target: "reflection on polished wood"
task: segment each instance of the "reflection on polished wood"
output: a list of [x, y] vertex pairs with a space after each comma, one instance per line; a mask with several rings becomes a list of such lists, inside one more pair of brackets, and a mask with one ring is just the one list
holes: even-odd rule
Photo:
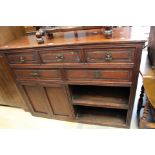
[[[13, 41], [0, 47], [0, 49], [5, 49], [20, 48], [39, 47], [54, 46], [65, 45], [70, 45], [87, 44], [105, 43], [123, 43], [127, 42], [130, 43], [141, 42], [145, 42], [145, 37], [143, 37], [138, 35], [139, 34], [137, 31], [137, 35], [134, 34], [132, 34], [132, 27], [122, 27], [118, 28], [114, 28], [113, 31], [113, 35], [111, 39], [106, 39], [104, 36], [103, 32], [99, 29], [82, 31], [78, 31], [78, 37], [77, 39], [74, 35], [74, 32], [70, 32], [62, 33], [64, 32], [56, 33], [54, 39], [48, 39], [44, 37], [44, 44], [38, 44], [34, 35], [30, 36], [25, 36], [19, 39]], [[95, 35], [94, 33], [95, 31]], [[97, 31], [97, 35], [96, 33]]]
[[23, 27], [19, 26], [0, 26], [0, 46], [1, 46], [13, 40], [17, 39], [25, 34], [25, 31]]

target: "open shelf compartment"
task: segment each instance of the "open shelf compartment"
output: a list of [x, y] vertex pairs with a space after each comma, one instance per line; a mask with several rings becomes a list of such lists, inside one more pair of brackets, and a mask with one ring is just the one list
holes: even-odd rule
[[89, 123], [102, 125], [113, 126], [122, 127], [126, 127], [126, 122], [127, 110], [121, 109], [112, 109], [96, 107], [84, 106], [79, 105], [75, 105], [74, 108], [76, 115], [76, 117], [77, 121], [85, 123]]
[[128, 109], [128, 105], [130, 92], [130, 87], [121, 87], [103, 86], [99, 86], [81, 85], [70, 85], [69, 88], [71, 94], [72, 104], [75, 105], [81, 105], [97, 107], [113, 108], [118, 109]]

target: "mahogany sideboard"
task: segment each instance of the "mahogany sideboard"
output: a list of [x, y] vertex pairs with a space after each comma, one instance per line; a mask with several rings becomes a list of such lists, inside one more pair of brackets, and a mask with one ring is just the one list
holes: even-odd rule
[[51, 40], [44, 38], [44, 44], [37, 44], [35, 36], [24, 36], [5, 45], [0, 48], [0, 53], [7, 62], [18, 87], [27, 106], [32, 115], [37, 116], [86, 123], [129, 128], [132, 114], [139, 71], [142, 49], [146, 40], [134, 34], [133, 36], [132, 27], [114, 28], [112, 39], [105, 39], [103, 33], [100, 29], [96, 30], [78, 31], [78, 38], [75, 38], [73, 32], [62, 32], [54, 34], [56, 36]]

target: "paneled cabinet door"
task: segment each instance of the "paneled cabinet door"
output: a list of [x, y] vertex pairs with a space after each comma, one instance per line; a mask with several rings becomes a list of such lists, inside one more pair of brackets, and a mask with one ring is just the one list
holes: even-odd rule
[[23, 94], [26, 101], [32, 114], [36, 116], [49, 117], [49, 118], [52, 117], [52, 111], [50, 106], [48, 100], [44, 87], [40, 86], [24, 84], [24, 85], [20, 86], [22, 87], [21, 91], [24, 92], [21, 94]]
[[28, 85], [24, 84], [23, 86], [22, 84], [22, 90], [26, 100], [33, 115], [40, 116], [48, 117], [63, 118], [68, 118], [72, 116], [71, 107], [69, 104], [70, 104], [68, 100], [67, 94], [65, 89], [63, 86], [59, 85], [45, 86], [47, 85], [42, 86]]
[[46, 86], [45, 88], [48, 99], [53, 112], [53, 115], [56, 117], [62, 116], [65, 117], [72, 117], [72, 113], [71, 106], [68, 99], [66, 90], [64, 86], [58, 85], [54, 85], [56, 86], [48, 87]]

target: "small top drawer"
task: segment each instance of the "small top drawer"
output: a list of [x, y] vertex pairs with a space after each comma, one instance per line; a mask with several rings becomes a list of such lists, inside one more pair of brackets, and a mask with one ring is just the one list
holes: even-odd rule
[[53, 69], [47, 70], [49, 69], [44, 70], [46, 69], [35, 69], [37, 70], [31, 69], [33, 70], [29, 69], [16, 69], [15, 71], [14, 69], [14, 74], [15, 72], [16, 79], [21, 80], [25, 80], [29, 79], [28, 80], [32, 79], [32, 80], [36, 79], [41, 80], [59, 80], [61, 79], [61, 75], [59, 70]]
[[7, 58], [10, 64], [30, 64], [37, 63], [37, 55], [32, 52], [26, 52], [28, 53], [24, 52], [22, 53], [15, 53], [7, 54]]
[[122, 48], [118, 49], [89, 49], [85, 50], [86, 56], [86, 61], [89, 63], [98, 63], [111, 62], [122, 63], [122, 62], [126, 63], [133, 62], [134, 60], [134, 49], [132, 48], [128, 48], [122, 49], [124, 48], [120, 49]]
[[40, 52], [40, 56], [42, 60], [43, 63], [79, 63], [80, 61], [80, 51], [76, 50], [78, 51], [74, 50], [65, 50], [61, 51], [46, 51]]

